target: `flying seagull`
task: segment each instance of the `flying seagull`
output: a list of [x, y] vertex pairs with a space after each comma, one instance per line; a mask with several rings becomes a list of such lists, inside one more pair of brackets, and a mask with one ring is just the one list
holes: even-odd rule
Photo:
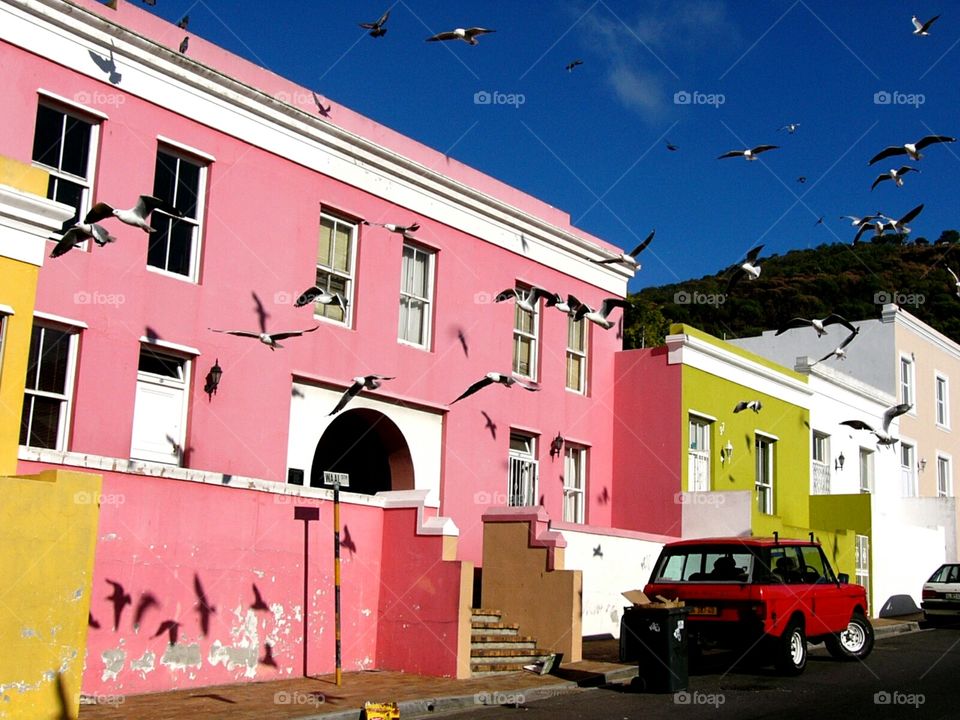
[[379, 388], [384, 380], [391, 380], [395, 377], [372, 374], [368, 375], [354, 377], [352, 385], [343, 393], [337, 404], [329, 414], [331, 416], [342, 410], [352, 398], [356, 396], [361, 390], [366, 389], [373, 390]]
[[847, 219], [851, 220], [851, 225], [859, 228], [877, 218], [881, 216], [879, 213], [872, 215], [868, 215], [861, 218], [861, 217], [846, 215], [841, 217], [840, 219]]
[[625, 310], [630, 306], [627, 300], [620, 298], [607, 298], [602, 301], [601, 306], [598, 310], [590, 308], [587, 304], [581, 303], [576, 309], [573, 316], [575, 320], [585, 319], [596, 324], [605, 329], [610, 329], [615, 323], [607, 317], [614, 308], [619, 307]]
[[881, 216], [887, 221], [886, 226], [902, 238], [905, 235], [909, 234], [912, 230], [906, 225], [917, 217], [924, 208], [924, 204], [920, 204], [907, 213], [898, 220], [885, 216]]
[[568, 294], [565, 302], [559, 294], [554, 294], [546, 299], [545, 304], [548, 307], [554, 307], [558, 310], [568, 315], [573, 316], [582, 304], [574, 295]]
[[380, 18], [374, 22], [359, 23], [359, 26], [364, 29], [369, 30], [369, 35], [375, 38], [384, 36], [387, 32], [387, 28], [384, 26], [388, 19], [390, 14], [390, 9], [384, 12]]
[[960, 298], [960, 278], [949, 266], [945, 267], [952, 277], [954, 282], [954, 291], [958, 298]]
[[921, 22], [915, 14], [911, 19], [914, 27], [915, 28], [912, 34], [919, 36], [929, 36], [929, 30], [932, 25], [941, 15], [937, 15], [925, 22]]
[[420, 229], [419, 223], [414, 222], [407, 226], [390, 223], [373, 223], [363, 220], [361, 224], [372, 226], [382, 227], [391, 232], [403, 235], [408, 235], [409, 233], [413, 233]]
[[84, 218], [84, 224], [96, 223], [101, 220], [114, 217], [126, 224], [140, 228], [149, 233], [155, 232], [155, 228], [151, 227], [147, 222], [147, 218], [154, 210], [158, 209], [167, 214], [177, 217], [183, 217], [184, 213], [163, 200], [153, 196], [145, 195], [140, 195], [135, 206], [130, 209], [116, 209], [104, 202], [100, 202], [94, 205]]
[[478, 45], [477, 35], [479, 35], [496, 32], [495, 30], [478, 27], [472, 27], [470, 28], [457, 28], [451, 31], [442, 32], [425, 39], [429, 42], [433, 41], [462, 40], [471, 45]]
[[608, 259], [600, 260], [591, 259], [593, 263], [602, 264], [624, 263], [632, 269], [636, 269], [640, 266], [635, 257], [646, 248], [653, 239], [656, 231], [655, 229], [650, 232], [646, 238], [629, 253], [624, 253], [617, 257]]
[[179, 46], [179, 52], [184, 55], [187, 51], [189, 46], [189, 36], [185, 36], [181, 42]]
[[668, 140], [664, 142], [667, 150], [673, 152], [677, 151], [679, 148]]
[[323, 105], [318, 95], [314, 91], [313, 95], [319, 114], [323, 117], [329, 117], [329, 113], [331, 109], [331, 105], [329, 103], [325, 108]]
[[102, 247], [111, 242], [115, 242], [116, 238], [100, 225], [93, 223], [75, 224], [65, 232], [50, 254], [50, 258], [57, 258], [68, 252], [79, 243], [89, 238], [93, 238], [96, 243]]
[[956, 138], [942, 135], [928, 135], [913, 143], [909, 143], [899, 146], [889, 146], [873, 157], [867, 164], [871, 165], [882, 159], [893, 156], [907, 154], [913, 161], [918, 161], [923, 157], [919, 151], [930, 145], [937, 143], [949, 143], [956, 142]]
[[841, 360], [845, 360], [846, 356], [846, 348], [855, 338], [859, 334], [860, 328], [855, 328], [841, 343], [839, 346], [810, 365], [811, 367], [830, 358], [835, 357]]
[[881, 182], [887, 180], [894, 180], [897, 187], [903, 187], [903, 181], [902, 176], [910, 171], [919, 172], [919, 170], [911, 166], [904, 165], [897, 169], [891, 169], [886, 173], [879, 175], [872, 184], [871, 189], [872, 190]]
[[506, 301], [515, 298], [517, 306], [526, 311], [535, 314], [540, 298], [547, 298], [548, 305], [556, 305], [559, 301], [559, 296], [553, 293], [538, 287], [531, 287], [529, 290], [521, 291], [514, 288], [508, 288], [502, 291], [495, 297], [494, 301], [498, 303]]
[[583, 61], [580, 59], [576, 59], [565, 66], [565, 68], [568, 72], [572, 71], [574, 68], [583, 64]]
[[873, 429], [868, 423], [860, 420], [850, 420], [841, 422], [840, 424], [849, 426], [855, 429], [861, 430], [865, 430], [874, 434], [877, 438], [880, 445], [889, 446], [897, 443], [897, 438], [893, 437], [889, 434], [889, 427], [893, 419], [906, 413], [911, 409], [912, 405], [908, 403], [903, 403], [898, 405], [892, 406], [886, 409], [883, 416], [882, 429], [878, 430]]
[[722, 159], [736, 157], [743, 157], [749, 161], [755, 161], [760, 153], [779, 148], [779, 146], [771, 145], [760, 145], [753, 148], [742, 150], [736, 150], [730, 151], [719, 156], [717, 159]]
[[339, 293], [331, 293], [316, 286], [312, 286], [305, 291], [298, 297], [294, 303], [294, 307], [302, 307], [311, 303], [317, 302], [323, 304], [332, 304], [337, 305], [343, 310], [345, 310], [345, 303], [342, 297]]
[[460, 396], [450, 403], [451, 405], [467, 397], [492, 384], [499, 383], [509, 388], [513, 385], [516, 384], [531, 392], [539, 391], [539, 387], [533, 384], [528, 384], [516, 379], [510, 375], [496, 372], [488, 372], [482, 379], [474, 383], [463, 392]]
[[853, 245], [857, 245], [863, 233], [872, 228], [876, 238], [882, 236], [885, 230], [887, 216], [882, 215], [878, 215], [863, 219], [854, 238]]
[[761, 269], [757, 261], [760, 252], [764, 246], [762, 244], [752, 249], [747, 253], [745, 261], [734, 270], [728, 282], [725, 292], [728, 294], [735, 284], [744, 277], [754, 280], [758, 278], [761, 272]]
[[786, 130], [788, 133], [793, 134], [797, 130], [801, 123], [789, 123], [785, 125], [778, 128], [778, 131]]
[[799, 176], [795, 179], [797, 183], [802, 184], [806, 183], [807, 179], [806, 176]]
[[249, 337], [258, 339], [272, 350], [279, 348], [284, 348], [277, 341], [292, 337], [300, 336], [306, 333], [317, 330], [321, 326], [317, 325], [309, 329], [285, 332], [271, 333], [234, 330], [227, 330], [207, 328], [214, 332], [223, 333], [243, 337]]
[[177, 27], [184, 30], [187, 30], [190, 20], [189, 14], [185, 14], [177, 23]]
[[792, 319], [776, 331], [775, 335], [779, 335], [785, 332], [789, 329], [804, 327], [813, 327], [817, 333], [818, 338], [827, 333], [826, 326], [839, 323], [843, 325], [852, 332], [856, 332], [856, 328], [848, 321], [843, 317], [838, 314], [831, 314], [823, 319], [809, 319], [798, 317]]
[[751, 410], [755, 413], [759, 413], [762, 408], [762, 404], [760, 400], [754, 400], [750, 401], [739, 401], [733, 410], [735, 414], [745, 410]]

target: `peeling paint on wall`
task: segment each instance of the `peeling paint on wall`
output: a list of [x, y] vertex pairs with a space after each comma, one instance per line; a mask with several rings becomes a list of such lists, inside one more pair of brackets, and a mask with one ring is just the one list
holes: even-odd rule
[[116, 680], [119, 673], [123, 668], [126, 657], [126, 651], [120, 648], [105, 650], [101, 655], [104, 665], [104, 669], [101, 677], [101, 681]]
[[[228, 670], [232, 670], [242, 667], [246, 677], [251, 678], [255, 677], [259, 658], [258, 653], [260, 644], [256, 612], [250, 609], [242, 619], [241, 623], [231, 630], [235, 644], [228, 646], [224, 645], [218, 640], [213, 643], [208, 654], [208, 661], [212, 667], [220, 663]], [[239, 607], [235, 614], [240, 617], [241, 613]]]
[[[202, 663], [200, 648], [198, 643], [188, 645], [184, 644], [168, 645], [161, 659], [161, 665], [163, 665], [172, 671], [179, 671], [186, 670], [190, 667], [200, 667]], [[196, 676], [191, 673], [190, 676], [192, 680]]]
[[150, 650], [146, 650], [140, 658], [132, 661], [131, 664], [131, 671], [139, 671], [142, 679], [144, 677], [155, 669], [156, 654]]

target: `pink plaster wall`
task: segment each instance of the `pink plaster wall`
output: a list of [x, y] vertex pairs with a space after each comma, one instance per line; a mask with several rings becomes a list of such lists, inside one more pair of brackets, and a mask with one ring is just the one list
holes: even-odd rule
[[[253, 292], [265, 303], [270, 331], [312, 327], [310, 308], [295, 309], [290, 301], [313, 282], [319, 206], [402, 223], [413, 217], [408, 210], [240, 142], [220, 132], [99, 82], [0, 42], [0, 66], [15, 69], [5, 77], [5, 94], [22, 100], [10, 105], [0, 143], [0, 155], [30, 161], [38, 87], [66, 97], [124, 98], [100, 108], [111, 117], [103, 125], [94, 198], [123, 206], [152, 191], [157, 134], [171, 138], [215, 156], [208, 178], [200, 284], [195, 284], [146, 270], [146, 237], [140, 230], [111, 221], [118, 243], [88, 252], [75, 251], [43, 266], [36, 309], [84, 321], [90, 326], [82, 333], [69, 450], [121, 458], [129, 457], [140, 337], [150, 328], [165, 340], [200, 349], [194, 368], [186, 438], [187, 466], [229, 474], [285, 480], [291, 378], [301, 373], [345, 385], [353, 375], [372, 372], [397, 376], [379, 394], [444, 406], [488, 371], [510, 371], [513, 304], [489, 304], [488, 298], [519, 280], [574, 295], [595, 306], [607, 293], [583, 282], [422, 216], [418, 239], [437, 251], [434, 340], [428, 352], [396, 342], [401, 250], [397, 236], [375, 227], [361, 227], [357, 265], [355, 320], [352, 330], [329, 323], [275, 353], [253, 340], [211, 333], [207, 328], [256, 329]], [[589, 447], [587, 522], [600, 526], [611, 522], [613, 353], [621, 346], [616, 331], [591, 327], [589, 396], [579, 396], [564, 390], [566, 316], [548, 308], [542, 314], [539, 371], [542, 391], [534, 395], [517, 388], [492, 387], [452, 407], [446, 418], [441, 511], [461, 527], [461, 558], [481, 562], [482, 513], [489, 504], [503, 504], [507, 483], [507, 451], [511, 426], [540, 434], [541, 496], [551, 516], [561, 517], [562, 458], [550, 459], [549, 442], [558, 432]], [[196, 40], [190, 56], [256, 83], [279, 86], [280, 79]], [[180, 32], [123, 1], [117, 14], [87, 0], [80, 3], [165, 43]], [[558, 223], [557, 212], [472, 170], [451, 167], [451, 173], [490, 193], [505, 193], [518, 204]], [[338, 119], [426, 162], [438, 154], [338, 108]], [[218, 395], [210, 403], [202, 391], [204, 375], [216, 358], [225, 370]], [[95, 293], [120, 299], [114, 304], [84, 304], [81, 299]], [[484, 410], [498, 426], [496, 439], [485, 427]], [[460, 347], [458, 332], [465, 336], [469, 355]]]
[[667, 351], [665, 347], [620, 352], [616, 356], [616, 378], [617, 390], [614, 403], [614, 496], [612, 526], [622, 528], [672, 536], [681, 535], [681, 504], [677, 503], [676, 489], [680, 487], [681, 471], [680, 463], [686, 456], [681, 447], [682, 436], [681, 397], [681, 365], [667, 365]]

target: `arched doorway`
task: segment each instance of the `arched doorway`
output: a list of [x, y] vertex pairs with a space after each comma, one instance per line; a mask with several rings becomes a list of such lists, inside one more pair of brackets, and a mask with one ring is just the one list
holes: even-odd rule
[[371, 409], [360, 408], [342, 412], [325, 430], [317, 445], [311, 470], [310, 486], [323, 487], [323, 471], [344, 472], [350, 475], [349, 491], [371, 495], [382, 491], [414, 489], [414, 475], [412, 459], [404, 437], [395, 423], [382, 413]]

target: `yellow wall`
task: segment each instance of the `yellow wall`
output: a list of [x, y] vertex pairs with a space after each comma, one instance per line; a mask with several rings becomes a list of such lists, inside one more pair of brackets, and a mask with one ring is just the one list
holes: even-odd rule
[[[32, 477], [0, 477], [4, 496], [0, 508], [0, 587], [0, 688], [0, 717], [29, 719], [77, 716], [85, 650], [102, 478], [97, 475], [67, 471], [47, 471]], [[58, 670], [62, 675], [69, 703], [64, 716], [55, 678]]]

